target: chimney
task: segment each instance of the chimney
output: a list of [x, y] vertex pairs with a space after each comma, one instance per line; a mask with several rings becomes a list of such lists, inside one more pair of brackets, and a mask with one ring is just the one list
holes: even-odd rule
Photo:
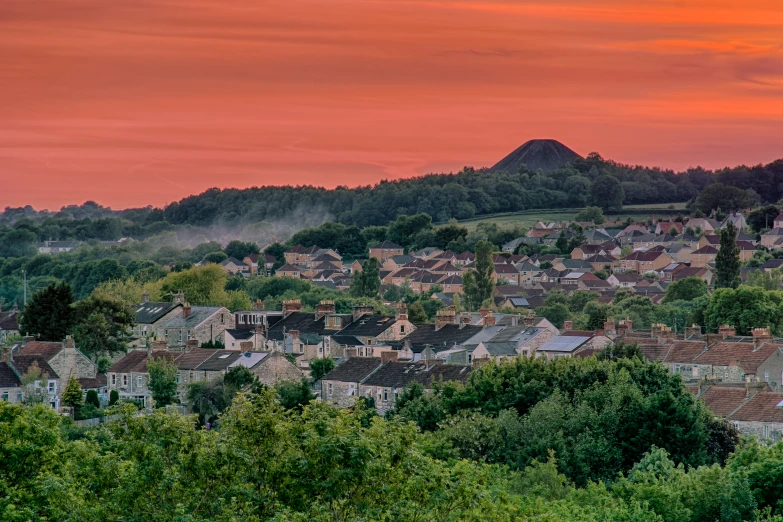
[[323, 300], [316, 306], [315, 319], [316, 321], [328, 314], [335, 314], [335, 304], [333, 300]]
[[481, 308], [479, 312], [481, 318], [483, 318], [492, 311], [486, 308]]
[[395, 350], [385, 351], [381, 352], [381, 363], [384, 364], [391, 361], [397, 361], [398, 359], [399, 352]]
[[199, 348], [199, 343], [197, 339], [191, 339], [187, 341], [186, 346], [186, 351], [190, 352], [191, 351], [195, 349]]
[[671, 328], [665, 325], [661, 325], [660, 328], [658, 338], [659, 340], [670, 339], [674, 339], [675, 335]]
[[357, 357], [358, 355], [358, 348], [354, 347], [349, 347], [351, 348], [346, 347], [344, 352], [346, 358]]
[[288, 317], [291, 313], [300, 311], [302, 306], [301, 300], [297, 299], [290, 299], [282, 301], [282, 307], [283, 317]]
[[754, 328], [752, 332], [755, 347], [758, 348], [762, 344], [767, 341], [771, 341], [772, 337], [769, 327], [765, 327], [761, 328]]
[[407, 306], [403, 303], [399, 303], [396, 307], [396, 320], [401, 321], [407, 321], [408, 319]]
[[192, 311], [191, 306], [189, 302], [187, 302], [183, 304], [182, 315], [182, 319], [186, 319], [191, 316]]
[[651, 338], [655, 338], [659, 337], [661, 329], [663, 325], [658, 323], [653, 323], [651, 326]]
[[460, 315], [460, 328], [467, 326], [472, 324], [472, 314], [469, 312], [462, 312]]
[[[722, 341], [724, 338], [731, 336], [735, 336], [736, 334], [735, 328], [724, 324], [719, 327], [718, 332]], [[755, 331], [754, 336], [755, 338]]]
[[243, 341], [241, 342], [240, 343], [240, 351], [244, 353], [244, 352], [248, 352], [253, 351], [254, 347], [252, 341]]
[[615, 332], [616, 328], [615, 321], [614, 317], [610, 316], [608, 316], [604, 324], [603, 328], [606, 333], [610, 333]]
[[533, 326], [535, 322], [535, 314], [532, 310], [525, 316], [524, 320], [524, 324], [526, 328], [528, 328], [533, 327]]
[[173, 303], [178, 304], [184, 304], [185, 302], [185, 298], [184, 293], [182, 290], [178, 290], [173, 299]]
[[684, 335], [686, 339], [687, 339], [694, 336], [698, 336], [702, 334], [701, 326], [694, 324], [693, 323], [690, 327], [686, 327], [685, 330]]
[[149, 293], [145, 291], [142, 295], [141, 298], [141, 302], [144, 303], [148, 303], [149, 301]]
[[373, 314], [374, 310], [373, 306], [362, 305], [354, 306], [352, 309], [353, 320], [355, 321], [364, 315]]
[[257, 311], [263, 311], [264, 309], [264, 304], [262, 300], [261, 299], [257, 299], [254, 304], [254, 310]]
[[155, 351], [165, 351], [167, 348], [167, 342], [164, 340], [152, 340], [148, 342], [148, 353], [150, 354]]
[[0, 350], [2, 350], [2, 362], [7, 363], [13, 363], [13, 351], [11, 346], [7, 346], [5, 347], [1, 347]]
[[767, 386], [767, 382], [762, 382], [755, 380], [757, 381], [750, 381], [745, 383], [746, 391], [746, 398], [750, 398], [754, 396], [764, 390]]
[[621, 319], [618, 324], [618, 335], [623, 335], [627, 332], [632, 331], [632, 321], [627, 316], [625, 319]]
[[436, 330], [440, 329], [444, 326], [448, 324], [456, 324], [456, 310], [454, 306], [450, 306], [442, 309], [436, 312]]
[[566, 320], [565, 322], [564, 320], [563, 331], [569, 331], [573, 330], [573, 322], [570, 320]]
[[493, 314], [491, 310], [490, 310], [486, 316], [484, 318], [483, 323], [484, 321], [484, 326], [494, 326], [496, 323], [496, 318]]
[[75, 348], [75, 343], [72, 336], [70, 335], [66, 335], [63, 345], [64, 348]]

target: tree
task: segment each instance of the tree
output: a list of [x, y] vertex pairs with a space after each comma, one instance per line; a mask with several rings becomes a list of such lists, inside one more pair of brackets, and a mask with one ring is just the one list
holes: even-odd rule
[[[85, 406], [90, 405], [96, 408], [100, 408], [100, 400], [96, 390], [88, 390], [86, 394], [85, 402]], [[114, 391], [116, 390], [111, 390]]]
[[763, 230], [772, 228], [776, 217], [777, 217], [780, 212], [779, 208], [775, 205], [767, 205], [751, 211], [745, 220], [754, 232], [759, 233]]
[[119, 399], [119, 394], [117, 390], [111, 390], [110, 395], [109, 402], [109, 406], [112, 406], [118, 403]]
[[666, 291], [666, 294], [662, 302], [669, 303], [678, 300], [683, 300], [690, 301], [706, 295], [708, 293], [706, 281], [697, 277], [689, 277], [670, 283]]
[[271, 256], [275, 258], [275, 263], [273, 264], [272, 271], [273, 272], [285, 264], [285, 260], [284, 253], [286, 251], [286, 247], [280, 243], [277, 242], [272, 244], [265, 248], [263, 253]]
[[720, 236], [720, 247], [715, 259], [716, 269], [715, 288], [736, 288], [741, 284], [740, 274], [741, 270], [740, 251], [736, 243], [737, 229], [730, 220], [721, 231]]
[[549, 320], [556, 328], [562, 328], [565, 321], [569, 319], [571, 316], [569, 309], [565, 304], [555, 303], [555, 304], [543, 306], [537, 309], [536, 313]]
[[760, 288], [743, 285], [735, 289], [729, 288], [717, 289], [712, 295], [704, 312], [704, 317], [708, 330], [714, 332], [718, 330], [719, 326], [725, 324], [735, 327], [737, 335], [749, 335], [755, 327], [770, 327], [773, 334], [783, 333], [783, 291], [766, 291]]
[[554, 246], [559, 250], [561, 254], [565, 254], [570, 252], [569, 247], [569, 242], [563, 230], [561, 230]]
[[336, 366], [334, 361], [330, 356], [325, 358], [315, 358], [310, 361], [310, 366], [311, 372], [310, 377], [313, 381], [317, 381], [332, 370]]
[[624, 343], [623, 340], [607, 345], [596, 357], [600, 360], [612, 360], [626, 358], [639, 358], [641, 361], [644, 357], [643, 354], [636, 343]]
[[228, 257], [232, 257], [241, 260], [252, 254], [260, 254], [260, 250], [257, 244], [252, 242], [245, 242], [238, 240], [232, 240], [227, 245], [224, 250]]
[[350, 288], [350, 294], [355, 297], [369, 297], [373, 298], [378, 296], [381, 283], [380, 278], [380, 267], [378, 263], [374, 258], [369, 258], [362, 266], [362, 270], [358, 273], [354, 275]]
[[157, 407], [163, 407], [175, 402], [177, 394], [177, 366], [165, 356], [154, 357], [148, 358], [147, 364], [149, 376], [149, 382], [148, 387]]
[[574, 220], [578, 222], [592, 222], [598, 225], [605, 223], [606, 219], [600, 207], [596, 206], [588, 206], [582, 210], [575, 216]]
[[223, 378], [216, 378], [208, 381], [198, 381], [188, 385], [187, 395], [188, 403], [192, 411], [198, 415], [200, 423], [203, 425], [212, 421], [219, 413], [223, 412], [230, 403], [226, 396]]
[[780, 290], [783, 283], [783, 272], [778, 268], [766, 271], [758, 270], [750, 271], [747, 275], [746, 285], [759, 287], [765, 290]]
[[620, 182], [616, 177], [609, 175], [601, 175], [594, 180], [591, 189], [591, 199], [593, 204], [604, 210], [618, 211], [622, 209], [625, 193]]
[[427, 314], [421, 302], [417, 301], [408, 306], [408, 317], [411, 322], [415, 324], [422, 324], [426, 323], [429, 319]]
[[48, 374], [42, 371], [37, 361], [33, 361], [25, 373], [21, 378], [21, 383], [24, 393], [24, 400], [25, 404], [30, 405], [43, 403], [44, 399], [48, 397]]
[[462, 312], [462, 305], [460, 295], [456, 292], [453, 297], [452, 304], [454, 307], [456, 312], [458, 313]]
[[703, 189], [692, 207], [708, 215], [712, 212], [720, 209], [729, 210], [733, 210], [751, 207], [757, 203], [756, 197], [747, 191], [736, 187], [725, 185], [721, 183], [714, 183]]
[[83, 391], [81, 386], [75, 377], [71, 376], [63, 392], [62, 399], [62, 403], [75, 409], [76, 410], [83, 405]]
[[310, 383], [307, 379], [303, 378], [299, 381], [294, 380], [282, 381], [275, 386], [280, 404], [283, 408], [290, 410], [295, 409], [300, 410], [308, 403], [316, 398], [312, 391]]
[[77, 303], [75, 307], [75, 319], [76, 323], [72, 329], [72, 333], [75, 341], [80, 350], [89, 356], [123, 353], [127, 350], [130, 339], [130, 330], [135, 321], [135, 315], [130, 307], [123, 301], [94, 296], [90, 297]]
[[221, 251], [222, 252], [211, 252], [205, 255], [202, 260], [206, 263], [219, 264], [226, 260], [229, 256], [225, 253]]
[[33, 295], [30, 301], [24, 309], [19, 319], [19, 330], [24, 335], [31, 335], [42, 341], [53, 341], [58, 342], [64, 339], [74, 324], [74, 312], [72, 305], [74, 298], [70, 285], [63, 283], [54, 283]]
[[492, 257], [493, 251], [493, 245], [486, 241], [482, 241], [477, 244], [475, 268], [467, 272], [463, 278], [463, 288], [466, 309], [473, 311], [477, 310], [486, 300], [491, 298], [494, 287], [494, 265]]
[[255, 383], [257, 380], [256, 376], [247, 368], [244, 366], [236, 366], [229, 369], [224, 376], [224, 384], [226, 388], [235, 392], [240, 391]]

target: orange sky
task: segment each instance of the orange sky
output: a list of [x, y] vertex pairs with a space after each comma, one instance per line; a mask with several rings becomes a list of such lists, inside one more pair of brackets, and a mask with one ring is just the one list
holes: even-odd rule
[[776, 0], [557, 0], [520, 1], [323, 0], [1, 0], [0, 5], [0, 207], [29, 204], [50, 209], [91, 199], [116, 208], [166, 203], [211, 187], [281, 184], [355, 185], [436, 171], [456, 171], [464, 165], [488, 166], [529, 138], [557, 138], [581, 154], [595, 150], [618, 161], [678, 168], [767, 162], [783, 156], [783, 2]]

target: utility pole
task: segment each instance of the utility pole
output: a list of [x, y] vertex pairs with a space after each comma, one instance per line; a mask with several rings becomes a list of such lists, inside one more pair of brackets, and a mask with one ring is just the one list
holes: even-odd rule
[[26, 274], [26, 270], [23, 270], [24, 284], [24, 305], [26, 308], [27, 300], [27, 285]]

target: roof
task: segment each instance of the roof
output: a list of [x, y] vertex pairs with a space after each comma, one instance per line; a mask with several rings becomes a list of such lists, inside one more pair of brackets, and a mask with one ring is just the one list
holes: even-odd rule
[[250, 339], [254, 336], [255, 330], [251, 328], [245, 328], [241, 329], [226, 329], [225, 331], [235, 339], [238, 340], [245, 340]]
[[276, 270], [277, 273], [282, 272], [301, 272], [303, 269], [289, 263], [286, 263]]
[[711, 245], [707, 245], [692, 252], [692, 255], [715, 255], [718, 253], [718, 249]]
[[696, 340], [694, 341], [675, 341], [672, 345], [668, 353], [663, 360], [664, 362], [671, 363], [692, 363], [695, 357], [702, 353], [706, 347], [706, 341], [702, 340]]
[[267, 334], [267, 339], [272, 340], [279, 341], [283, 340], [283, 332], [298, 331], [301, 333], [312, 333], [322, 335], [326, 334], [324, 316], [317, 320], [313, 312], [293, 312], [288, 315], [269, 328]]
[[233, 263], [235, 266], [240, 267], [244, 267], [248, 266], [248, 265], [244, 263], [244, 262], [233, 257], [230, 257], [220, 263], [220, 265], [224, 267], [229, 265]]
[[163, 324], [163, 328], [194, 328], [214, 315], [222, 309], [222, 307], [192, 306], [189, 317], [184, 317], [181, 315], [174, 317]]
[[33, 341], [26, 344], [19, 350], [18, 355], [37, 355], [43, 357], [48, 361], [62, 350], [63, 344], [60, 342], [53, 342]]
[[380, 242], [370, 247], [370, 249], [402, 249], [403, 247], [391, 241], [386, 241]]
[[724, 340], [716, 343], [710, 346], [695, 358], [693, 362], [697, 364], [707, 364], [717, 366], [726, 366], [737, 365], [741, 367], [746, 374], [754, 374], [758, 368], [759, 365], [765, 361], [781, 347], [771, 342], [765, 342], [756, 347], [752, 340], [745, 342], [728, 342]]
[[646, 261], [653, 261], [657, 259], [661, 256], [666, 254], [662, 251], [635, 251], [630, 254], [624, 258], [625, 260]]
[[381, 366], [381, 358], [377, 357], [350, 357], [339, 364], [321, 379], [328, 381], [353, 382], [360, 382]]
[[379, 335], [388, 329], [395, 321], [395, 316], [385, 316], [377, 314], [368, 314], [362, 316], [345, 327], [340, 331], [341, 335], [358, 336], [375, 336]]
[[425, 324], [418, 327], [402, 340], [405, 342], [409, 342], [413, 351], [419, 352], [423, 349], [425, 345], [431, 345], [435, 351], [442, 349], [450, 348], [455, 345], [461, 344], [467, 341], [482, 330], [482, 326], [474, 325], [465, 325], [447, 324], [436, 330], [436, 325], [432, 324]]
[[549, 352], [572, 353], [581, 346], [591, 339], [592, 335], [578, 335], [580, 332], [567, 332], [570, 333], [577, 333], [577, 335], [566, 335], [562, 334], [553, 338], [537, 349], [540, 352]]
[[738, 410], [729, 416], [728, 418], [733, 421], [779, 422], [783, 422], [783, 393], [765, 392], [761, 392], [753, 397]]
[[710, 386], [700, 397], [708, 408], [716, 415], [723, 417], [727, 416], [736, 410], [746, 401], [747, 393], [744, 387]]
[[[135, 350], [130, 352], [107, 370], [110, 373], [147, 373], [147, 364], [148, 354], [146, 350]], [[153, 353], [153, 358], [166, 358], [172, 361], [177, 357], [178, 353], [158, 351]]]
[[0, 388], [15, 388], [21, 386], [21, 381], [17, 375], [13, 370], [8, 364], [4, 362], [0, 362]]
[[21, 376], [22, 375], [26, 374], [33, 365], [37, 364], [41, 371], [51, 378], [57, 379], [59, 376], [48, 363], [46, 357], [41, 355], [26, 355], [20, 354], [18, 355], [14, 355], [12, 363]]
[[10, 331], [14, 331], [18, 330], [18, 322], [19, 312], [16, 310], [10, 310], [12, 311], [0, 312], [0, 330]]
[[331, 340], [336, 343], [340, 345], [351, 346], [364, 346], [364, 344], [361, 340], [354, 336], [338, 334], [331, 336]]
[[426, 387], [435, 381], [467, 381], [472, 371], [471, 366], [444, 364], [428, 364], [422, 361], [413, 363], [394, 361], [390, 361], [383, 365], [365, 379], [362, 384], [370, 386], [402, 388], [414, 382], [422, 384]]
[[207, 359], [196, 367], [199, 371], [225, 371], [244, 355], [240, 352], [230, 351], [219, 349], [209, 350], [213, 352]]
[[136, 315], [135, 323], [139, 324], [153, 324], [172, 310], [182, 305], [180, 303], [158, 302], [148, 302], [135, 305], [134, 308]]
[[494, 266], [495, 273], [500, 274], [518, 274], [519, 272], [515, 266], [511, 264], [504, 263], [500, 264], [496, 263]]
[[77, 379], [83, 390], [96, 389], [101, 388], [107, 386], [107, 379], [105, 374], [97, 373], [95, 378], [81, 378]]

